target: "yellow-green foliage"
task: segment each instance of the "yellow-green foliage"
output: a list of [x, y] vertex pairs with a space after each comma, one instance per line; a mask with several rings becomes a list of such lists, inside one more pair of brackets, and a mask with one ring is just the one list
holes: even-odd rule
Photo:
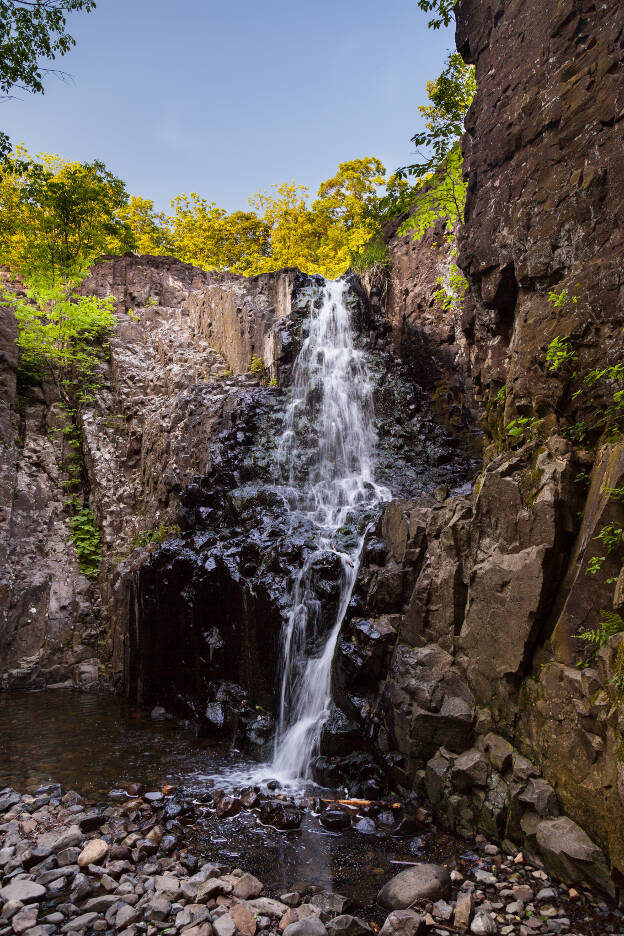
[[26, 300], [9, 292], [4, 293], [3, 301], [12, 306], [18, 325], [18, 345], [20, 353], [20, 370], [34, 379], [52, 379], [64, 401], [74, 403], [77, 397], [87, 392], [100, 356], [115, 322], [113, 311], [115, 300], [72, 295], [73, 282], [53, 285], [39, 280], [28, 290]]

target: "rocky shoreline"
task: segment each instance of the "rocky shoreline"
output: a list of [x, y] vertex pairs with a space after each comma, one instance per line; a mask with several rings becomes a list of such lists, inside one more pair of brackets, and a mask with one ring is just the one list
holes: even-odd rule
[[[461, 932], [525, 936], [554, 933], [569, 936], [623, 932], [622, 912], [585, 886], [568, 887], [527, 862], [521, 852], [509, 856], [480, 835], [467, 844], [463, 855], [442, 865], [415, 862], [387, 880], [366, 906], [358, 906], [352, 898], [300, 881], [292, 881], [289, 891], [272, 894], [252, 872], [223, 863], [219, 844], [199, 844], [195, 833], [207, 813], [218, 816], [227, 835], [227, 819], [245, 810], [256, 812], [258, 822], [293, 830], [301, 821], [301, 806], [279, 791], [266, 794], [253, 787], [232, 794], [218, 789], [190, 797], [170, 786], [148, 793], [138, 783], [111, 793], [106, 803], [93, 804], [74, 791], [64, 792], [58, 784], [50, 784], [24, 796], [9, 788], [0, 791], [0, 936], [54, 936], [58, 934], [119, 934], [123, 936], [156, 936], [159, 932], [189, 936], [254, 936], [260, 932], [307, 936], [409, 936]], [[344, 822], [385, 824], [383, 804], [315, 801], [322, 827], [337, 830]], [[394, 818], [405, 834], [432, 828], [432, 818], [425, 810], [394, 804]]]

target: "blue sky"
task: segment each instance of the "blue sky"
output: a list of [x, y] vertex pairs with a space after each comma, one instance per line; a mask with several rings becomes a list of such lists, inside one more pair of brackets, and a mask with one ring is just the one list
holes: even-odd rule
[[425, 83], [440, 72], [445, 53], [454, 44], [450, 30], [435, 32], [427, 29], [427, 15], [418, 10], [416, 0], [235, 0], [98, 0], [96, 12], [71, 16], [71, 31], [78, 43], [73, 51], [57, 63], [73, 77], [65, 83], [50, 75], [44, 96], [26, 96], [1, 103], [0, 125], [14, 142], [24, 142], [31, 153], [46, 151], [81, 160], [101, 159], [126, 182], [130, 192], [153, 199], [163, 209], [177, 193], [195, 191], [229, 210], [247, 208], [247, 196], [274, 183], [294, 179], [315, 191], [321, 181], [333, 175], [338, 162], [365, 155], [377, 155], [390, 171], [409, 160], [412, 150], [409, 137], [421, 126], [418, 105], [425, 102]]

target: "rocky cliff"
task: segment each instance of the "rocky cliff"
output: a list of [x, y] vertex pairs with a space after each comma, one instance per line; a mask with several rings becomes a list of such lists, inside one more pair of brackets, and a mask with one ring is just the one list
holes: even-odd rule
[[[457, 48], [476, 68], [478, 92], [467, 118], [463, 147], [469, 186], [465, 225], [458, 233], [459, 263], [470, 283], [466, 301], [446, 314], [433, 295], [448, 258], [434, 230], [417, 243], [386, 230], [391, 265], [386, 289], [375, 284], [373, 299], [382, 303], [397, 348], [438, 398], [446, 396], [458, 416], [457, 400], [474, 400], [481, 407], [485, 463], [472, 495], [429, 508], [416, 499], [393, 503], [386, 511], [381, 532], [388, 548], [363, 570], [336, 660], [336, 694], [348, 715], [362, 725], [403, 785], [421, 785], [448, 826], [460, 832], [476, 827], [539, 854], [571, 881], [587, 876], [611, 887], [600, 851], [562, 811], [578, 823], [608, 854], [615, 868], [624, 872], [624, 838], [620, 819], [624, 803], [622, 634], [610, 637], [594, 656], [579, 634], [600, 630], [600, 620], [619, 621], [622, 505], [622, 446], [617, 425], [609, 424], [619, 386], [616, 369], [623, 356], [624, 279], [622, 209], [624, 178], [620, 156], [624, 97], [622, 70], [624, 27], [618, 2], [601, 5], [575, 0], [542, 3], [458, 0]], [[570, 351], [572, 364], [552, 368], [548, 350], [556, 338]], [[516, 436], [504, 429], [520, 418]]]

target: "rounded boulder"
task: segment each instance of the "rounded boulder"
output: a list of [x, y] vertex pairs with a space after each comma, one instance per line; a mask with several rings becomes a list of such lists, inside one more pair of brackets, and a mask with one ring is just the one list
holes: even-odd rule
[[382, 887], [377, 896], [378, 904], [388, 910], [401, 910], [409, 908], [416, 900], [423, 899], [437, 900], [449, 896], [451, 883], [449, 872], [441, 866], [423, 863], [406, 869], [395, 876]]

